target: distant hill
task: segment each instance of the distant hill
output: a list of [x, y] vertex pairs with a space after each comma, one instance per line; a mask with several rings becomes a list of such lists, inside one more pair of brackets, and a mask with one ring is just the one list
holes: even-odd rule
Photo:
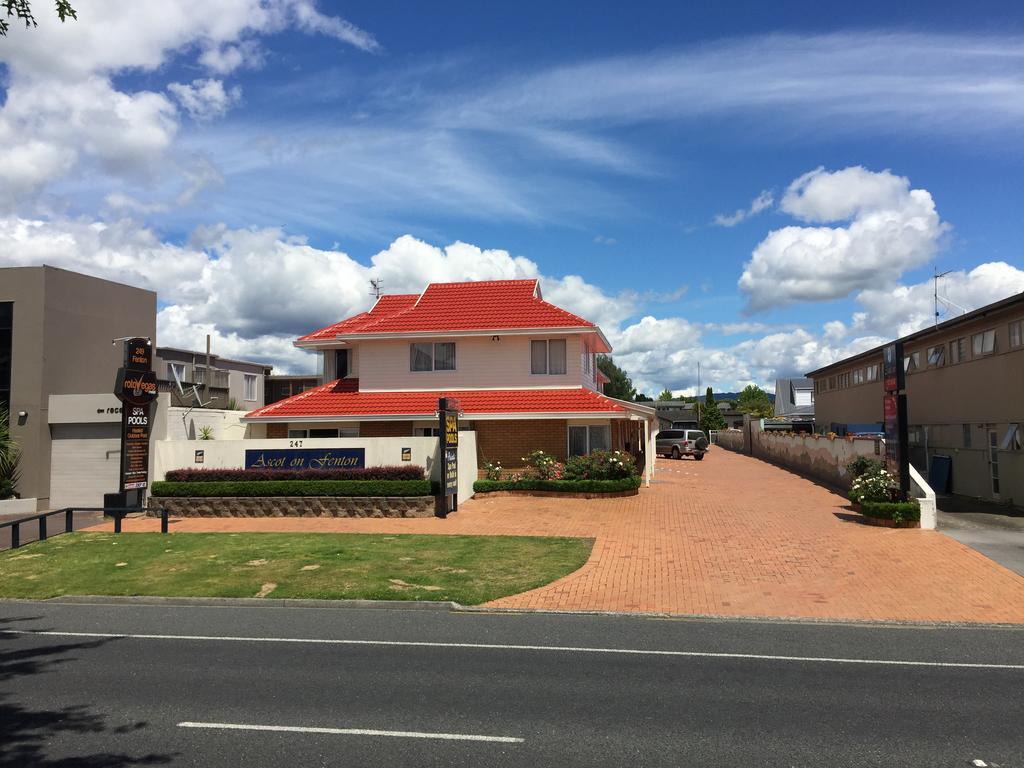
[[[739, 396], [739, 392], [734, 392], [718, 393], [713, 393], [715, 401], [726, 400], [735, 402]], [[772, 392], [767, 392], [769, 400], [774, 404], [775, 400], [775, 394]]]

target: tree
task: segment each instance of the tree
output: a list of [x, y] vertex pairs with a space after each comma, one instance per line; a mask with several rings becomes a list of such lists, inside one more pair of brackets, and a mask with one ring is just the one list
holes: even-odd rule
[[653, 398], [650, 397], [643, 393], [637, 393], [635, 397], [635, 402], [654, 402]]
[[634, 401], [637, 393], [630, 378], [623, 369], [614, 364], [611, 357], [604, 355], [597, 355], [597, 365], [600, 371], [611, 380], [604, 385], [604, 394], [609, 397], [627, 401]]
[[706, 391], [705, 402], [705, 406], [701, 413], [700, 422], [701, 429], [707, 434], [711, 431], [725, 429], [727, 425], [726, 421], [719, 408], [714, 398], [712, 388], [709, 386]]
[[660, 401], [670, 401], [674, 399], [674, 395], [670, 390], [666, 388], [659, 394], [657, 400]]
[[18, 464], [20, 456], [20, 452], [11, 432], [9, 418], [9, 410], [6, 405], [0, 402], [0, 500], [7, 499], [15, 494], [15, 486], [19, 480]]
[[[25, 23], [26, 28], [36, 27], [38, 25], [31, 9], [31, 0], [0, 0], [0, 10], [5, 9], [7, 19], [13, 17]], [[77, 14], [68, 0], [56, 0], [56, 13], [61, 22], [65, 22], [68, 17], [77, 20]], [[0, 16], [0, 36], [6, 36], [9, 29], [9, 22], [4, 18]]]
[[756, 418], [771, 418], [774, 414], [774, 407], [767, 393], [756, 385], [752, 384], [744, 388], [737, 398], [737, 407], [742, 412], [747, 413]]

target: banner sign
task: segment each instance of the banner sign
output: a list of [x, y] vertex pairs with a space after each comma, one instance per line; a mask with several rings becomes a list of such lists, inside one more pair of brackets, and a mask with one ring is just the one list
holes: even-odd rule
[[458, 481], [459, 408], [459, 401], [453, 398], [440, 398], [438, 406], [439, 424], [439, 454], [441, 462], [441, 492], [439, 500], [439, 513], [443, 518], [450, 511], [457, 511]]
[[125, 341], [123, 366], [118, 369], [115, 380], [114, 394], [122, 403], [121, 462], [120, 491], [146, 489], [148, 485], [151, 425], [151, 405], [157, 396], [157, 379], [152, 367], [152, 346], [147, 338], [133, 338]]
[[245, 469], [297, 470], [312, 469], [318, 470], [357, 469], [365, 467], [365, 448], [315, 448], [311, 449], [246, 449], [245, 454]]
[[886, 469], [898, 480], [900, 500], [905, 500], [908, 496], [910, 488], [907, 401], [905, 390], [905, 376], [902, 342], [897, 341], [883, 348], [883, 406], [884, 426], [886, 439], [885, 452]]

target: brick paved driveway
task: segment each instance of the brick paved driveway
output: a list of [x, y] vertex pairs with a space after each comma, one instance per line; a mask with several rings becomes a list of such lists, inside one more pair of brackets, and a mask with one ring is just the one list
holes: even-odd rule
[[[493, 607], [787, 617], [1024, 623], [1024, 578], [937, 531], [879, 529], [863, 525], [846, 509], [847, 499], [783, 469], [717, 448], [702, 462], [659, 460], [656, 482], [635, 497], [604, 500], [562, 500], [549, 498], [507, 497], [467, 502], [448, 520], [321, 519], [305, 518], [249, 519], [189, 519], [174, 523], [174, 531], [314, 531], [564, 535], [596, 538], [592, 557], [583, 568], [545, 587], [490, 603]], [[155, 521], [127, 521], [125, 530], [155, 530]]]

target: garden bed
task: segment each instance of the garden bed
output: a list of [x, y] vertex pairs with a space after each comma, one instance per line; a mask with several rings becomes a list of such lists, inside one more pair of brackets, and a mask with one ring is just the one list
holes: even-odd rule
[[152, 484], [151, 495], [157, 497], [300, 497], [306, 496], [327, 497], [368, 497], [427, 496], [432, 494], [432, 483], [428, 480], [310, 480], [306, 479], [284, 480], [235, 480], [190, 482], [172, 481], [157, 481]]
[[637, 495], [641, 482], [639, 477], [610, 480], [555, 480], [533, 479], [505, 480], [479, 480], [474, 483], [474, 493], [480, 496], [521, 495], [542, 496], [556, 496], [568, 498], [610, 498]]
[[858, 504], [857, 508], [866, 524], [883, 527], [898, 528], [920, 528], [920, 506], [916, 501], [904, 502], [881, 502], [864, 500]]

